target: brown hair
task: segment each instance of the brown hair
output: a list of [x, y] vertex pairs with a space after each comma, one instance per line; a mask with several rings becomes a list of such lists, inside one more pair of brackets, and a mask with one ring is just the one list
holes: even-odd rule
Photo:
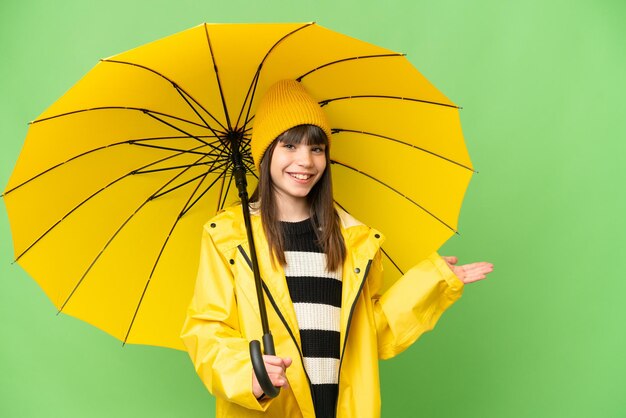
[[346, 251], [339, 223], [339, 218], [334, 206], [330, 165], [329, 148], [329, 141], [323, 130], [314, 125], [299, 125], [284, 132], [273, 141], [265, 152], [260, 163], [260, 173], [259, 182], [249, 201], [258, 203], [264, 231], [270, 249], [274, 256], [272, 263], [276, 260], [282, 265], [286, 264], [283, 239], [277, 214], [278, 212], [275, 199], [274, 186], [271, 180], [270, 169], [270, 163], [277, 143], [315, 145], [324, 144], [327, 164], [324, 172], [319, 180], [313, 187], [307, 197], [310, 204], [310, 218], [317, 236], [317, 242], [327, 256], [327, 271], [336, 271], [343, 263]]

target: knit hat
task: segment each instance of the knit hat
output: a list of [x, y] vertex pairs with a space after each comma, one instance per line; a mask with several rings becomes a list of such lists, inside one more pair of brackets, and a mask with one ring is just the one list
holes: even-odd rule
[[300, 82], [293, 80], [281, 80], [270, 87], [262, 98], [255, 114], [251, 142], [251, 151], [255, 166], [259, 169], [263, 155], [271, 143], [284, 132], [299, 125], [309, 124], [317, 126], [323, 130], [330, 142], [331, 132], [330, 125], [324, 112], [316, 100], [308, 94]]

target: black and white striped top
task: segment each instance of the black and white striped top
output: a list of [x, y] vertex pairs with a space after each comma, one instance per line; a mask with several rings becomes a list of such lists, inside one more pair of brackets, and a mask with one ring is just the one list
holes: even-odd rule
[[342, 287], [341, 270], [329, 273], [326, 269], [326, 256], [316, 241], [316, 236], [310, 219], [299, 222], [281, 222], [285, 246], [285, 257], [287, 262], [285, 273], [290, 294], [295, 310], [299, 326], [305, 369], [311, 381], [313, 393], [312, 394], [317, 418], [335, 417], [338, 392], [338, 375], [340, 352], [340, 316]]

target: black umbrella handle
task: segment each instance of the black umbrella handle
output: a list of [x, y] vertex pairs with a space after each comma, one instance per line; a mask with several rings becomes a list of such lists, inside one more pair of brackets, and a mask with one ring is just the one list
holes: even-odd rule
[[[264, 364], [260, 343], [258, 340], [251, 340], [249, 346], [253, 369], [258, 382], [266, 396], [273, 398], [277, 396], [280, 392], [280, 388], [274, 386], [270, 379]], [[275, 352], [272, 334], [268, 333], [263, 335], [263, 343], [265, 354], [271, 355], [275, 355]]]
[[[257, 260], [256, 251], [250, 218], [245, 165], [243, 163], [240, 147], [243, 136], [242, 132], [235, 132], [229, 137], [231, 148], [231, 158], [233, 165], [233, 174], [241, 201], [244, 219], [250, 251], [251, 261], [257, 297], [262, 328], [264, 335], [262, 336], [265, 355], [275, 355], [275, 350], [273, 338], [270, 332], [269, 327], [265, 303], [263, 296], [262, 283]], [[266, 370], [259, 340], [252, 340], [249, 345], [252, 364], [255, 375], [266, 396], [273, 398], [279, 395], [280, 389], [274, 386], [271, 381]]]

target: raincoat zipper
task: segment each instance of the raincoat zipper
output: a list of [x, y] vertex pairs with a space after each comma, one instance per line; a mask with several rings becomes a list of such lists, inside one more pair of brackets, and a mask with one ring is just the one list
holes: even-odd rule
[[[347, 322], [343, 347], [341, 351], [340, 361], [339, 365], [337, 382], [340, 383], [341, 369], [349, 335], [349, 331], [354, 311], [364, 284], [369, 273], [372, 262], [371, 258], [367, 265], [358, 291], [350, 309], [350, 313]], [[338, 416], [338, 402], [339, 398], [338, 397], [335, 409], [335, 417]]]
[[[274, 299], [265, 283], [262, 280], [262, 287], [274, 309], [283, 324], [287, 330], [298, 351], [300, 357], [301, 363], [304, 366], [303, 354], [301, 348], [298, 344], [296, 339], [291, 329], [287, 323], [282, 313], [278, 308]], [[252, 263], [249, 257], [241, 245], [237, 247], [244, 258], [251, 269], [252, 269]], [[305, 368], [303, 366], [304, 373], [307, 379], [310, 391], [312, 397], [314, 397], [314, 393], [312, 389], [312, 386], [310, 378]]]

